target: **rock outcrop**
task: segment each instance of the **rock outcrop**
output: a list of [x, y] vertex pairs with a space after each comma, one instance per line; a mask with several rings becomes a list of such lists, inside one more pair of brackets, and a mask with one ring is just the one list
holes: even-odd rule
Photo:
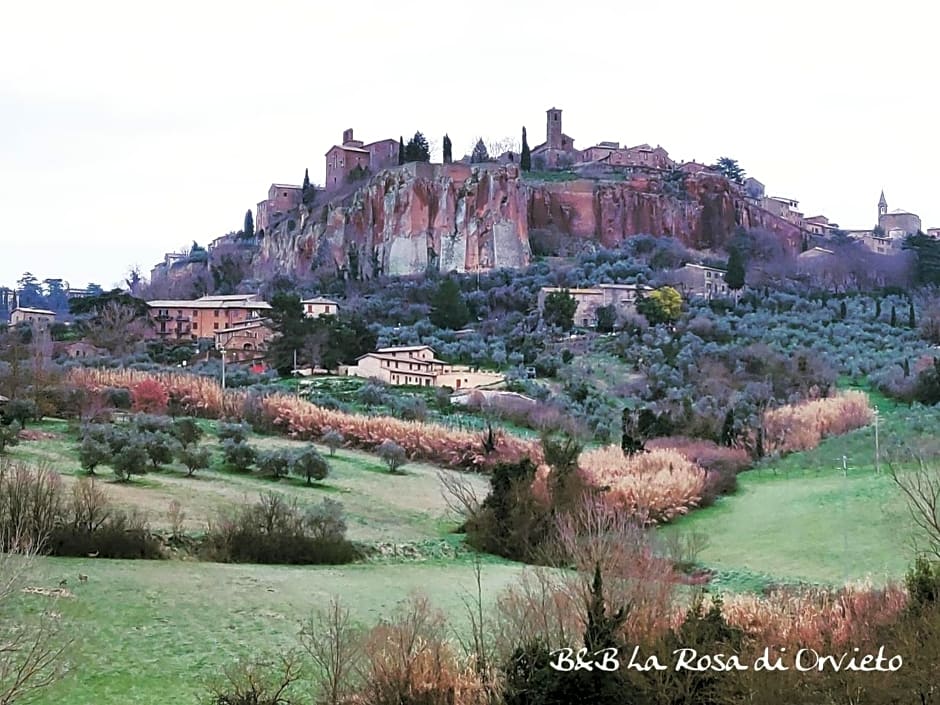
[[764, 228], [777, 234], [792, 248], [799, 247], [800, 229], [747, 201], [721, 176], [705, 173], [687, 175], [682, 182], [669, 181], [656, 174], [636, 174], [621, 180], [585, 179], [551, 182], [522, 179], [515, 165], [411, 164], [382, 171], [343, 198], [338, 195], [328, 204], [301, 207], [295, 218], [287, 218], [263, 238], [254, 268], [260, 277], [281, 271], [302, 278], [320, 267], [337, 268], [367, 279], [378, 274], [409, 275], [429, 270], [456, 271], [526, 266], [530, 260], [529, 230], [550, 229], [575, 238], [593, 239], [608, 248], [636, 234], [673, 236], [694, 249], [724, 248], [738, 226]]

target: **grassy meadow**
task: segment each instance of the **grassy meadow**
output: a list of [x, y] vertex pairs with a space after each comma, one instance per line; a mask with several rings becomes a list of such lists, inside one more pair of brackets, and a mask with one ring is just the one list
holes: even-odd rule
[[[106, 467], [98, 475], [119, 507], [142, 509], [155, 529], [170, 529], [169, 505], [175, 499], [186, 514], [184, 529], [194, 533], [233, 502], [256, 499], [259, 492], [273, 489], [307, 504], [328, 496], [344, 503], [352, 540], [423, 545], [425, 558], [416, 560], [389, 556], [354, 565], [301, 567], [217, 564], [182, 560], [150, 561], [50, 558], [37, 559], [31, 584], [52, 589], [65, 578], [72, 596], [60, 598], [55, 607], [78, 640], [69, 677], [41, 694], [35, 703], [153, 704], [205, 702], [205, 683], [238, 656], [278, 652], [295, 647], [300, 622], [332, 595], [339, 595], [360, 622], [370, 625], [389, 613], [413, 591], [420, 591], [447, 614], [457, 630], [465, 623], [463, 602], [475, 585], [474, 562], [455, 534], [437, 474], [450, 471], [419, 463], [407, 464], [404, 475], [390, 475], [376, 456], [341, 448], [330, 460], [330, 477], [309, 487], [300, 479], [273, 481], [221, 469], [221, 453], [215, 448], [212, 467], [189, 478], [179, 464], [118, 484]], [[910, 564], [911, 521], [905, 504], [886, 472], [875, 473], [873, 427], [826, 440], [814, 450], [768, 461], [739, 476], [739, 491], [660, 530], [666, 532], [701, 533], [709, 538], [697, 561], [715, 572], [714, 591], [751, 591], [777, 583], [804, 582], [834, 584], [866, 578], [878, 583], [901, 576]], [[80, 474], [75, 435], [63, 421], [48, 420], [34, 427], [51, 436], [10, 448], [11, 457], [50, 464], [70, 483]], [[873, 396], [880, 410], [881, 438], [884, 449], [898, 439], [930, 434], [924, 412], [897, 406]], [[482, 564], [484, 600], [490, 604], [523, 573], [523, 565], [486, 557]], [[28, 610], [48, 609], [51, 597], [23, 594], [21, 605]], [[259, 447], [297, 444], [284, 438], [252, 435], [248, 442]], [[484, 477], [467, 475], [481, 498], [489, 485]], [[210, 432], [202, 442], [214, 448], [218, 441]], [[88, 574], [88, 583], [77, 583], [78, 573]], [[848, 470], [844, 475], [841, 456], [846, 455]]]

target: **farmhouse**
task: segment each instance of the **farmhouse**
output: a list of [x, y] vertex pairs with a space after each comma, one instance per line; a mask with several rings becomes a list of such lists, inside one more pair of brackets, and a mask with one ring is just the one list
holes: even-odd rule
[[49, 310], [32, 308], [18, 307], [10, 313], [10, 321], [11, 325], [23, 323], [27, 323], [34, 328], [40, 330], [45, 330], [50, 324], [55, 322], [56, 313]]
[[255, 357], [254, 353], [264, 352], [267, 348], [269, 340], [275, 335], [267, 319], [250, 319], [248, 321], [214, 331], [215, 347], [220, 350], [233, 351], [238, 351], [251, 354], [245, 357]]
[[566, 291], [577, 303], [577, 308], [574, 315], [574, 324], [583, 327], [592, 327], [597, 325], [597, 309], [601, 307], [614, 306], [618, 315], [636, 313], [636, 299], [641, 291], [646, 292], [652, 291], [653, 287], [630, 284], [601, 284], [596, 287], [586, 288], [565, 289], [557, 287], [541, 287], [538, 298], [538, 310], [542, 314], [546, 297], [553, 292]]
[[397, 385], [411, 385], [433, 387], [449, 387], [453, 389], [466, 389], [492, 385], [503, 381], [504, 377], [499, 373], [484, 371], [466, 366], [453, 365], [437, 358], [433, 349], [429, 345], [415, 346], [387, 347], [359, 357], [356, 365], [345, 369], [346, 375], [378, 379], [388, 384]]
[[303, 308], [305, 318], [312, 318], [329, 315], [337, 315], [339, 311], [339, 306], [337, 301], [328, 298], [318, 297], [306, 299], [301, 301]]
[[726, 272], [721, 269], [697, 264], [687, 263], [676, 272], [676, 285], [680, 292], [684, 294], [686, 298], [691, 297], [703, 297], [707, 299], [717, 296], [727, 296], [730, 290], [724, 280]]

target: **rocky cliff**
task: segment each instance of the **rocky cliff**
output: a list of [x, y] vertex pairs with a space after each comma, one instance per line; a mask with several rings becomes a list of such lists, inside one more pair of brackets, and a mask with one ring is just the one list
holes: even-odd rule
[[683, 181], [672, 181], [653, 175], [614, 176], [620, 180], [597, 178], [550, 182], [521, 178], [515, 165], [492, 166], [410, 164], [381, 172], [343, 198], [336, 197], [329, 203], [304, 207], [264, 235], [255, 268], [260, 277], [279, 271], [303, 278], [320, 267], [345, 269], [366, 278], [382, 273], [402, 275], [420, 273], [430, 268], [442, 271], [473, 271], [478, 268], [521, 267], [530, 262], [529, 232], [534, 229], [553, 230], [569, 236], [595, 240], [608, 247], [636, 234], [673, 236], [694, 249], [721, 248], [727, 244], [737, 226], [765, 228], [776, 233], [793, 248], [799, 247], [800, 229], [742, 199], [723, 177], [705, 173], [686, 176]]

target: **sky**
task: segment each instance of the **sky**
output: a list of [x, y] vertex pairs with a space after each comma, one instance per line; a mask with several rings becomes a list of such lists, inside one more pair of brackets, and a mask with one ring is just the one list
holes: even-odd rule
[[476, 139], [516, 138], [526, 125], [531, 146], [543, 141], [547, 108], [562, 108], [564, 129], [580, 150], [602, 140], [664, 146], [673, 159], [713, 163], [720, 155], [733, 157], [772, 194], [797, 199], [806, 216], [823, 213], [844, 228], [872, 227], [882, 188], [889, 206], [920, 214], [924, 227], [940, 226], [936, 10], [923, 0], [870, 4], [839, 0], [777, 3], [712, 0], [521, 2], [482, 0], [463, 2], [347, 0], [336, 2], [166, 0], [159, 3], [13, 0], [3, 2], [0, 38], [0, 285], [13, 285], [25, 271], [80, 287], [90, 282], [112, 287], [135, 265], [145, 273], [167, 253], [238, 230], [272, 182], [301, 183], [305, 167], [316, 184], [324, 180], [324, 155], [349, 126], [365, 142], [423, 131], [438, 149], [445, 131], [453, 139], [455, 158], [470, 151]]

